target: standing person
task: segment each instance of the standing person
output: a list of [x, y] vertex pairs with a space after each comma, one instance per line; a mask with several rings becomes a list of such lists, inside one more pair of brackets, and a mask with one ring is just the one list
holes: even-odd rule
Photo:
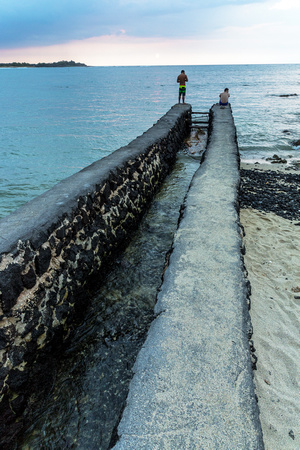
[[181, 95], [182, 95], [183, 103], [184, 105], [185, 103], [186, 86], [186, 82], [188, 82], [188, 78], [184, 70], [181, 70], [181, 74], [177, 76], [177, 81], [179, 84], [179, 99], [178, 103], [180, 104]]
[[229, 91], [229, 90], [230, 89], [226, 88], [225, 87], [224, 92], [223, 92], [219, 95], [220, 99], [219, 102], [220, 106], [224, 106], [228, 105], [228, 100], [230, 96]]

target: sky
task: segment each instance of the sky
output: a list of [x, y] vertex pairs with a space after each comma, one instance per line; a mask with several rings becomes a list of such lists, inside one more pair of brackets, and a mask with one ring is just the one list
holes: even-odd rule
[[163, 65], [239, 64], [300, 63], [300, 28], [299, 24], [300, 12], [300, 0], [123, 0], [0, 0], [0, 63], [25, 62], [32, 63], [71, 60], [94, 66]]

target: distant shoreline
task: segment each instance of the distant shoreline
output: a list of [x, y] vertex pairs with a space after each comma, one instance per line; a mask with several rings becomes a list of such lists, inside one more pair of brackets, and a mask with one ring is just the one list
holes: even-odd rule
[[24, 62], [20, 63], [19, 62], [7, 63], [0, 63], [0, 68], [22, 68], [26, 67], [30, 68], [53, 67], [87, 67], [85, 64], [81, 63], [77, 63], [73, 61], [58, 61], [60, 62], [46, 63], [42, 63], [32, 64]]

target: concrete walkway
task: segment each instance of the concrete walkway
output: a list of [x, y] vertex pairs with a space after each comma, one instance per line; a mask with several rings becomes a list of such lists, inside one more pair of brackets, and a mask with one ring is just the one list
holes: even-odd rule
[[221, 109], [216, 104], [213, 108], [213, 129], [205, 160], [194, 176], [186, 201], [184, 213], [175, 237], [173, 250], [156, 307], [157, 318], [152, 324], [145, 344], [140, 352], [134, 368], [135, 374], [131, 383], [126, 407], [118, 429], [120, 438], [114, 449], [152, 450], [157, 449], [263, 449], [262, 435], [254, 392], [248, 337], [250, 326], [247, 304], [247, 294], [241, 257], [241, 239], [236, 208], [237, 193], [239, 180], [238, 153], [235, 137], [235, 128], [230, 108]]

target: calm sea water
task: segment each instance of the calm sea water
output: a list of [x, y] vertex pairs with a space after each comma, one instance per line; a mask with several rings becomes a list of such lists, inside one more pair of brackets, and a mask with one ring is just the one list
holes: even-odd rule
[[[0, 135], [0, 217], [7, 215], [21, 205], [50, 188], [61, 180], [128, 143], [150, 127], [177, 102], [178, 90], [176, 79], [182, 67], [176, 66], [154, 67], [117, 67], [0, 69], [1, 112]], [[192, 66], [184, 67], [188, 76], [187, 99], [194, 111], [207, 111], [218, 99], [218, 95], [226, 87], [230, 88], [232, 106], [242, 159], [262, 159], [277, 153], [279, 156], [300, 158], [300, 149], [291, 144], [300, 138], [300, 65], [229, 65], [225, 66]]]

